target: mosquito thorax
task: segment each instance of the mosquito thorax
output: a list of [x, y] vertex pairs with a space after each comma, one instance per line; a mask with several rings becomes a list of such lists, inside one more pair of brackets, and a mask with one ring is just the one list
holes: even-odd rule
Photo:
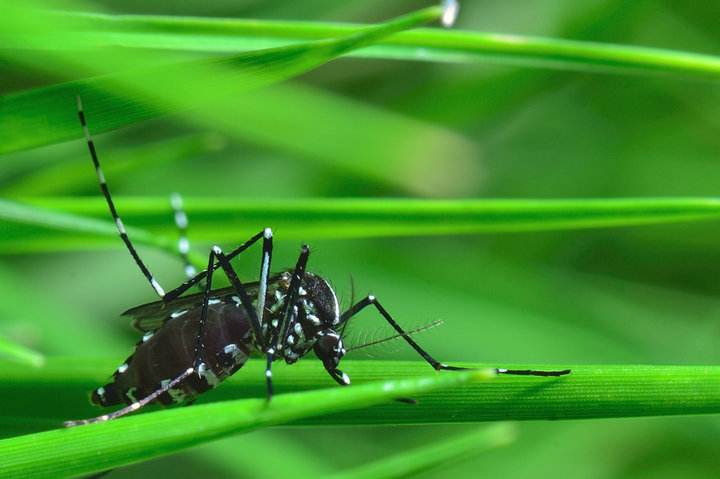
[[[294, 363], [312, 349], [321, 333], [330, 329], [337, 325], [340, 320], [339, 304], [334, 290], [326, 280], [315, 274], [307, 272], [304, 277], [298, 292], [293, 314], [298, 319], [288, 332], [286, 344], [278, 350], [279, 355], [283, 357], [287, 363]], [[284, 310], [288, 291], [292, 276], [289, 270], [278, 275], [271, 299], [272, 303], [268, 309], [273, 318]], [[269, 324], [275, 324], [272, 319]]]

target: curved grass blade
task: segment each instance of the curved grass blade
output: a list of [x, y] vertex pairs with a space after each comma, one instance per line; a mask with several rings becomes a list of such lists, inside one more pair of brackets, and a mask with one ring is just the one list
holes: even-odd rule
[[[15, 59], [53, 72], [71, 69], [89, 75], [99, 72], [119, 71], [124, 73], [87, 78], [35, 89], [0, 98], [0, 153], [12, 151], [81, 137], [75, 117], [75, 96], [81, 95], [92, 121], [92, 131], [97, 134], [161, 115], [196, 108], [184, 119], [219, 128], [231, 134], [241, 128], [233, 117], [243, 98], [250, 91], [297, 76], [351, 51], [369, 45], [395, 33], [441, 19], [444, 9], [435, 5], [378, 25], [370, 26], [335, 39], [328, 39], [276, 48], [242, 53], [219, 59], [170, 63], [167, 56], [149, 52], [125, 52], [116, 50], [104, 60], [94, 56], [92, 63], [83, 56], [60, 50], [45, 51], [43, 55], [28, 57], [24, 50], [2, 50]], [[0, 19], [0, 39], [32, 38], [51, 28], [65, 34], [77, 27], [77, 18], [49, 15], [50, 26], [36, 19], [28, 20], [35, 12], [20, 4], [11, 3]], [[161, 66], [136, 69], [138, 64]], [[37, 7], [45, 4], [37, 0], [31, 3]]]
[[[608, 365], [530, 365], [502, 364], [503, 367], [551, 370], [571, 368], [572, 374], [556, 378], [543, 378], [523, 376], [500, 376], [494, 380], [456, 389], [438, 389], [431, 393], [411, 396], [419, 402], [414, 405], [396, 402], [356, 411], [297, 420], [291, 424], [314, 425], [377, 425], [467, 423], [488, 421], [584, 419], [596, 418], [720, 414], [720, 366]], [[68, 418], [94, 417], [100, 412], [87, 401], [88, 392], [102, 384], [122, 359], [78, 362], [75, 358], [48, 358], [45, 367], [29, 370], [18, 370], [17, 366], [0, 362], [0, 389], [3, 405], [0, 415], [0, 430], [4, 436], [54, 428]], [[426, 377], [431, 370], [425, 362], [416, 361], [345, 360], [343, 366], [355, 385], [395, 378]], [[199, 399], [198, 403], [243, 398], [265, 398], [264, 365], [261, 361], [251, 361], [237, 374]], [[290, 367], [280, 363], [273, 370], [274, 382], [281, 393], [311, 390], [334, 386], [319, 362], [302, 361]], [[460, 366], [486, 368], [488, 364], [460, 363]], [[441, 378], [454, 375], [448, 371], [437, 374]], [[54, 397], [50, 404], [46, 397]]]
[[[720, 78], [720, 57], [695, 53], [626, 45], [600, 43], [497, 33], [422, 29], [415, 31], [401, 33], [385, 40], [381, 44], [350, 52], [353, 56], [409, 60], [463, 62], [500, 62], [524, 66], [602, 72], [623, 72], [630, 71], [641, 74], [664, 73], [690, 77]], [[272, 47], [297, 42], [334, 37], [358, 31], [362, 25], [315, 22], [275, 21], [241, 19], [137, 15], [113, 15], [79, 14], [97, 21], [96, 30], [85, 32], [80, 41], [100, 46], [115, 45], [137, 48], [159, 48], [186, 51], [233, 52]]]
[[[546, 200], [438, 200], [400, 199], [333, 199], [263, 200], [227, 198], [185, 198], [185, 206], [193, 224], [193, 238], [201, 241], [236, 242], [270, 225], [279, 237], [310, 239], [327, 237], [342, 238], [463, 234], [602, 228], [688, 222], [720, 218], [720, 200], [715, 198], [657, 198]], [[101, 220], [108, 217], [106, 204], [101, 197], [85, 198], [27, 198], [23, 204], [0, 199], [0, 242], [3, 252], [50, 251], [107, 246], [120, 246], [112, 222]], [[119, 198], [115, 199], [125, 223], [148, 231], [135, 230], [133, 240], [170, 251], [175, 247], [163, 237], [176, 234], [167, 198]]]
[[110, 422], [72, 428], [55, 430], [7, 439], [0, 441], [0, 471], [3, 478], [36, 477], [67, 477], [98, 472], [164, 455], [229, 435], [298, 420], [303, 418], [364, 408], [392, 400], [393, 398], [417, 395], [439, 389], [450, 390], [459, 385], [492, 377], [486, 372], [478, 371], [469, 373], [447, 374], [373, 383], [351, 388], [335, 388], [289, 394], [277, 395], [269, 405], [265, 399], [246, 399], [174, 409], [133, 416]]
[[39, 367], [43, 365], [45, 359], [43, 355], [33, 350], [0, 336], [0, 357], [8, 359], [17, 363], [35, 367]]
[[500, 423], [491, 426], [482, 428], [447, 439], [443, 437], [439, 437], [430, 444], [369, 463], [351, 470], [328, 476], [328, 479], [390, 479], [413, 478], [418, 474], [432, 470], [449, 463], [475, 456], [479, 453], [500, 447], [506, 446], [514, 442], [517, 433], [513, 423]]

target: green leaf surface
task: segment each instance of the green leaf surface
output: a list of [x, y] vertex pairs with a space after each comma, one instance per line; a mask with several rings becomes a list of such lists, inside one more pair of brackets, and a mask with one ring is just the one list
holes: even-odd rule
[[335, 388], [289, 394], [277, 395], [269, 405], [264, 399], [246, 399], [174, 409], [129, 417], [109, 422], [66, 429], [59, 429], [0, 441], [0, 472], [3, 478], [40, 477], [60, 478], [93, 473], [167, 454], [233, 434], [285, 423], [303, 418], [364, 408], [400, 397], [420, 394], [439, 389], [451, 390], [457, 385], [493, 377], [486, 372], [473, 372], [377, 382], [351, 388]]
[[[193, 240], [237, 243], [269, 225], [278, 237], [302, 239], [464, 234], [602, 228], [699, 221], [720, 218], [720, 200], [713, 198], [629, 198], [625, 199], [503, 200], [337, 199], [264, 200], [229, 198], [185, 198], [185, 207], [191, 221]], [[48, 251], [120, 245], [103, 197], [83, 198], [26, 198], [22, 203], [0, 200], [0, 241], [4, 252]], [[116, 204], [126, 225], [142, 229], [130, 230], [132, 240], [174, 252], [175, 244], [167, 238], [176, 234], [168, 198], [118, 197]]]
[[[10, 51], [3, 51], [14, 59], [26, 61], [38, 68], [76, 67], [82, 73], [118, 71], [123, 73], [81, 79], [30, 90], [0, 98], [0, 154], [81, 137], [75, 116], [75, 97], [81, 95], [91, 118], [91, 130], [97, 134], [165, 114], [196, 108], [187, 119], [213, 127], [222, 128], [231, 133], [241, 128], [232, 114], [242, 97], [250, 91], [297, 76], [351, 51], [369, 45], [397, 32], [438, 20], [444, 11], [437, 5], [414, 12], [379, 25], [370, 26], [337, 38], [249, 52], [217, 59], [170, 63], [167, 57], [149, 53], [142, 56], [138, 51], [122, 54], [118, 52], [98, 65], [79, 56], [58, 50], [37, 58]], [[21, 4], [11, 4], [0, 20], [0, 40], [23, 38], [34, 44], [33, 32], [40, 35], [49, 28], [39, 20], [26, 20], [34, 12]], [[50, 16], [59, 35], [64, 35], [78, 27], [78, 20], [70, 17]]]
[[[118, 182], [133, 172], [150, 166], [155, 167], [162, 164], [178, 162], [207, 152], [222, 149], [224, 140], [216, 135], [206, 134], [184, 136], [109, 152], [103, 159], [103, 171], [108, 178], [117, 178]], [[10, 182], [0, 189], [2, 196], [9, 197], [21, 195], [26, 196], [30, 195], [34, 196], [89, 192], [94, 194], [98, 192], [97, 184], [88, 181], [89, 164], [75, 158], [66, 157], [55, 160], [52, 164], [39, 168], [33, 168], [25, 175]]]
[[[503, 364], [494, 366], [551, 370], [571, 368], [571, 375], [559, 377], [500, 376], [494, 380], [454, 389], [438, 389], [430, 393], [413, 396], [419, 402], [414, 405], [395, 402], [356, 411], [297, 419], [293, 424], [314, 425], [334, 425], [471, 423], [480, 421], [577, 419], [700, 414], [720, 414], [720, 366], [608, 365], [529, 365]], [[0, 412], [0, 429], [6, 435], [24, 433], [57, 427], [63, 420], [96, 416], [102, 412], [88, 403], [88, 392], [103, 384], [121, 361], [49, 358], [45, 367], [29, 370], [0, 362], [0, 392], [3, 398], [3, 408]], [[425, 362], [412, 361], [345, 360], [342, 366], [354, 385], [394, 378], [425, 378], [431, 369]], [[274, 383], [279, 393], [320, 389], [335, 385], [320, 362], [309, 359], [290, 366], [278, 364], [273, 369]], [[242, 370], [218, 388], [200, 397], [200, 402], [245, 398], [261, 398], [265, 396], [264, 365], [263, 361], [250, 361]], [[461, 363], [457, 365], [487, 368], [487, 364]], [[453, 372], [443, 371], [437, 377], [453, 376]], [[55, 399], [48, 403], [47, 396]]]
[[[427, 61], [473, 62], [497, 61], [526, 66], [536, 66], [577, 70], [591, 70], [604, 72], [669, 73], [685, 76], [701, 76], [716, 79], [720, 76], [720, 58], [716, 56], [662, 49], [510, 34], [467, 31], [446, 31], [423, 29], [398, 34], [377, 45], [351, 52], [352, 56]], [[113, 15], [79, 14], [80, 18], [96, 20], [95, 27], [78, 36], [75, 42], [60, 47], [115, 46], [192, 51], [233, 52], [272, 47], [297, 42], [335, 37], [361, 31], [363, 25], [322, 22], [308, 22], [142, 15]], [[49, 47], [58, 48], [57, 43], [48, 42]]]
[[446, 464], [453, 463], [482, 452], [511, 444], [515, 439], [517, 433], [514, 425], [507, 423], [500, 423], [449, 438], [441, 437], [427, 445], [413, 450], [403, 452], [372, 462], [351, 470], [328, 476], [328, 479], [389, 479], [412, 478], [418, 474], [433, 469], [437, 469]]

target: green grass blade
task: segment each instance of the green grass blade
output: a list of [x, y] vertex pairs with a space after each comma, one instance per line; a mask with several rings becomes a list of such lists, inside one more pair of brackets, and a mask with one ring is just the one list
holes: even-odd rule
[[17, 363], [37, 367], [43, 366], [45, 356], [24, 346], [11, 341], [1, 336], [0, 337], [0, 357], [11, 360]]
[[[23, 241], [21, 230], [12, 226], [21, 224], [32, 229], [39, 229], [76, 235], [80, 233], [91, 238], [99, 238], [117, 236], [117, 228], [112, 222], [70, 214], [60, 213], [53, 211], [25, 205], [7, 200], [0, 199], [0, 231], [4, 239]], [[149, 233], [137, 229], [129, 232], [135, 241], [172, 252], [176, 251], [170, 242]]]
[[[165, 114], [197, 108], [187, 119], [208, 126], [220, 128], [231, 134], [243, 127], [236, 122], [233, 114], [249, 91], [288, 79], [322, 65], [357, 48], [361, 48], [400, 31], [438, 20], [444, 11], [438, 5], [414, 12], [379, 25], [370, 26], [336, 39], [328, 39], [276, 48], [242, 53], [225, 58], [168, 64], [167, 56], [116, 51], [102, 64], [96, 65], [83, 57], [59, 50], [50, 51], [39, 57], [28, 57], [24, 51], [4, 50], [5, 54], [34, 66], [52, 71], [75, 68], [82, 73], [124, 71], [118, 74], [82, 79], [26, 91], [0, 98], [0, 153], [9, 152], [81, 137], [75, 114], [75, 96], [82, 96], [91, 121], [91, 129], [95, 134], [115, 129]], [[33, 38], [33, 33], [40, 34], [48, 29], [47, 25], [26, 19], [38, 13], [20, 5], [11, 5], [0, 19], [0, 39]], [[70, 17], [55, 16], [53, 27], [65, 35], [77, 27]], [[163, 65], [137, 70], [138, 65]]]
[[[700, 76], [716, 79], [720, 77], [720, 58], [716, 56], [653, 48], [507, 34], [463, 31], [421, 30], [401, 33], [385, 40], [381, 44], [351, 52], [353, 56], [410, 60], [462, 62], [509, 62], [517, 65], [606, 72], [631, 71], [642, 74], [667, 73], [692, 77]], [[358, 31], [362, 25], [312, 22], [250, 20], [245, 19], [126, 15], [120, 16], [87, 14], [87, 18], [97, 19], [97, 30], [86, 32], [80, 41], [98, 45], [119, 45], [136, 48], [159, 48], [190, 51], [232, 52], [271, 47], [296, 42], [333, 37]]]
[[333, 412], [337, 413], [367, 407], [389, 401], [396, 397], [412, 396], [439, 389], [450, 390], [461, 384], [492, 377], [485, 372], [446, 374], [372, 383], [352, 388], [335, 388], [291, 394], [277, 395], [269, 405], [264, 399], [247, 399], [181, 408], [134, 416], [110, 422], [67, 429], [61, 429], [7, 439], [0, 441], [0, 471], [3, 478], [37, 477], [67, 477], [97, 472], [171, 453], [229, 435]]
[[[223, 147], [223, 139], [213, 134], [195, 134], [149, 143], [143, 145], [108, 152], [103, 158], [103, 170], [107, 177], [117, 179], [118, 184], [131, 172], [145, 168], [149, 165], [155, 166], [182, 161], [209, 151], [214, 151]], [[98, 193], [97, 185], [87, 181], [88, 162], [79, 161], [75, 158], [66, 157], [41, 168], [34, 168], [26, 175], [16, 178], [0, 189], [2, 196], [35, 196], [78, 193]]]
[[[278, 237], [309, 239], [328, 237], [341, 238], [422, 235], [467, 234], [600, 228], [688, 222], [720, 218], [720, 200], [713, 198], [661, 198], [528, 200], [312, 199], [290, 200], [219, 198], [185, 198], [185, 206], [193, 226], [193, 238], [200, 241], [237, 242], [267, 226], [273, 227]], [[0, 243], [4, 252], [43, 251], [97, 247], [108, 245], [120, 247], [114, 227], [108, 219], [107, 207], [102, 197], [78, 198], [33, 198], [20, 203], [0, 200]], [[164, 238], [176, 235], [168, 198], [119, 198], [115, 201], [126, 224], [144, 229], [130, 233], [135, 241], [172, 251], [175, 245]]]
[[[515, 420], [547, 420], [710, 414], [720, 414], [720, 366], [583, 365], [563, 364], [526, 365], [502, 364], [503, 367], [546, 369], [572, 368], [572, 374], [557, 378], [506, 376], [456, 389], [439, 389], [431, 393], [415, 396], [419, 404], [390, 403], [356, 411], [298, 420], [292, 424], [315, 425], [379, 425], [457, 423]], [[0, 416], [0, 431], [5, 435], [24, 433], [54, 428], [65, 419], [97, 416], [100, 410], [90, 405], [87, 399], [89, 392], [103, 383], [122, 360], [87, 360], [48, 358], [45, 367], [27, 370], [8, 363], [0, 363], [0, 390], [3, 406]], [[345, 360], [343, 366], [355, 385], [392, 378], [426, 377], [430, 366], [420, 361]], [[290, 366], [279, 364], [273, 368], [274, 383], [280, 393], [330, 388], [334, 383], [318, 361], [306, 360]], [[263, 361], [250, 361], [241, 371], [215, 390], [201, 397], [199, 402], [216, 401], [243, 398], [262, 398], [265, 394]], [[487, 364], [459, 363], [463, 365], [484, 368]], [[453, 372], [441, 372], [438, 377], [452, 376]]]
[[441, 437], [425, 446], [384, 458], [345, 472], [328, 476], [329, 479], [391, 479], [412, 478], [421, 473], [438, 468], [443, 465], [477, 455], [482, 452], [511, 444], [516, 438], [516, 428], [511, 423], [500, 423], [490, 426], [475, 430], [448, 439]]

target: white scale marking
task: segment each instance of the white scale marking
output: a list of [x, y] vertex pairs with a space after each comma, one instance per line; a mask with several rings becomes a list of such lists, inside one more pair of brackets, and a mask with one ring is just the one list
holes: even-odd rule
[[185, 237], [183, 237], [178, 240], [178, 248], [179, 252], [183, 254], [187, 254], [189, 251], [190, 247], [189, 240]]
[[150, 331], [152, 332], [148, 332], [143, 335], [142, 340], [143, 342], [147, 342], [154, 334], [154, 332]]
[[[266, 298], [270, 256], [266, 253], [263, 258], [260, 281], [258, 291], [258, 298], [257, 300], [256, 315], [261, 322], [264, 316], [265, 302]], [[265, 233], [265, 238], [270, 238], [272, 234], [269, 228], [266, 228]]]
[[163, 289], [154, 277], [152, 277], [151, 280], [151, 284], [159, 296], [164, 297], [165, 293]]
[[213, 371], [204, 363], [200, 363], [198, 367], [198, 375], [206, 380], [211, 387], [214, 387], [221, 382], [220, 381]]
[[170, 199], [172, 208], [176, 210], [180, 210], [183, 208], [183, 204], [181, 195], [178, 193], [172, 193]]
[[442, 4], [442, 8], [443, 10], [441, 18], [441, 22], [442, 26], [447, 28], [452, 26], [455, 22], [458, 15], [460, 6], [457, 0], [444, 0]]
[[96, 169], [96, 173], [98, 178], [98, 180], [101, 184], [105, 184], [106, 182], [102, 169], [98, 166]]
[[117, 368], [117, 372], [120, 374], [121, 374], [127, 371], [128, 367], [128, 364], [122, 364]]
[[120, 217], [117, 217], [115, 221], [116, 222], [116, 226], [120, 234], [126, 234], [126, 231], [123, 223]]
[[177, 211], [175, 214], [175, 221], [178, 228], [183, 229], [187, 228], [188, 224], [188, 219], [186, 214], [182, 211]]
[[134, 388], [129, 388], [127, 392], [125, 394], [127, 398], [134, 402], [137, 402], [138, 400], [135, 394], [137, 390], [137, 389], [133, 387]]
[[181, 311], [176, 311], [172, 313], [171, 313], [170, 317], [174, 319], [175, 318], [179, 317], [187, 313], [189, 311], [187, 310], [179, 310]]
[[223, 350], [226, 354], [236, 355], [239, 351], [239, 349], [237, 345], [233, 343], [226, 345]]

